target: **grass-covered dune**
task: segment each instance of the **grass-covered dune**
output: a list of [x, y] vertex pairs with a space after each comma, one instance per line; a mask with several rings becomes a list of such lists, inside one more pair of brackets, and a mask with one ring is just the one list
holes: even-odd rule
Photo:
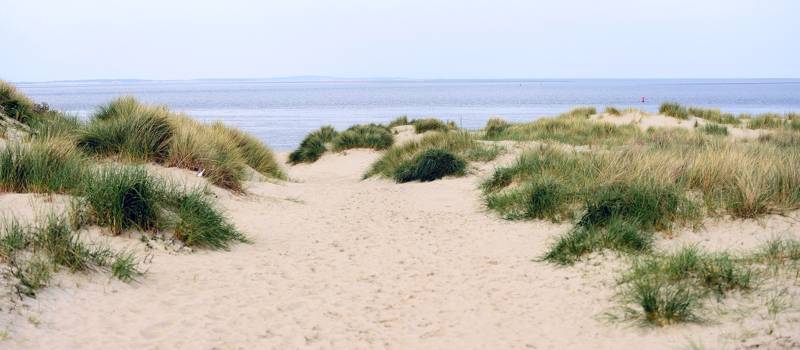
[[355, 125], [341, 132], [336, 131], [332, 126], [325, 126], [307, 135], [302, 141], [299, 147], [290, 154], [288, 160], [289, 164], [312, 163], [319, 159], [324, 153], [330, 150], [336, 152], [340, 152], [348, 149], [361, 148], [368, 148], [376, 150], [382, 150], [391, 146], [394, 142], [394, 137], [389, 127], [377, 124], [369, 124], [365, 125]]
[[[533, 122], [512, 124], [499, 119], [491, 119], [479, 135], [488, 140], [537, 141], [511, 164], [497, 168], [481, 184], [486, 207], [510, 220], [542, 220], [573, 223], [572, 228], [552, 243], [547, 251], [540, 253], [541, 260], [559, 265], [571, 265], [599, 251], [612, 250], [632, 258], [631, 269], [620, 278], [620, 299], [625, 307], [624, 317], [662, 326], [678, 322], [700, 321], [704, 303], [712, 294], [719, 298], [733, 291], [755, 290], [766, 279], [775, 278], [767, 271], [775, 266], [789, 266], [789, 273], [796, 271], [800, 244], [794, 240], [774, 240], [764, 247], [748, 253], [707, 253], [691, 246], [672, 253], [655, 249], [659, 232], [671, 232], [680, 227], [698, 227], [706, 217], [751, 219], [773, 214], [787, 214], [800, 208], [800, 129], [794, 127], [796, 114], [733, 117], [720, 111], [665, 103], [660, 107], [660, 127], [642, 128], [636, 124], [648, 115], [640, 111], [628, 124], [612, 123], [590, 110], [577, 109], [553, 118], [543, 118]], [[764, 128], [756, 137], [734, 138], [728, 132]], [[604, 115], [614, 118], [624, 117], [627, 112], [607, 108]], [[681, 122], [692, 117], [702, 119], [687, 125]]]
[[285, 175], [270, 149], [253, 136], [219, 123], [209, 125], [170, 111], [166, 107], [143, 104], [132, 97], [121, 97], [101, 107], [85, 122], [49, 109], [44, 105], [37, 105], [3, 81], [0, 85], [0, 107], [3, 113], [20, 124], [32, 140], [43, 142], [61, 141], [63, 145], [73, 144], [81, 152], [90, 156], [135, 163], [151, 162], [203, 172], [213, 184], [236, 191], [243, 191], [242, 182], [247, 176], [248, 167], [268, 178], [284, 179]]
[[418, 180], [425, 181], [430, 181], [451, 175], [463, 175], [466, 171], [467, 161], [486, 161], [494, 159], [501, 151], [500, 147], [484, 144], [477, 140], [471, 133], [464, 131], [451, 131], [449, 132], [435, 132], [427, 134], [419, 140], [393, 146], [389, 149], [369, 168], [364, 177], [379, 176], [393, 179], [398, 182], [406, 182]]
[[298, 148], [289, 154], [288, 163], [292, 164], [309, 163], [315, 162], [327, 151], [340, 152], [350, 149], [361, 148], [366, 148], [380, 151], [385, 150], [395, 145], [395, 135], [392, 129], [399, 126], [410, 125], [414, 127], [415, 133], [420, 134], [427, 132], [437, 132], [444, 133], [458, 130], [453, 122], [447, 122], [434, 118], [430, 118], [411, 120], [404, 116], [396, 118], [387, 125], [376, 124], [354, 125], [343, 131], [339, 132], [331, 126], [324, 126], [308, 134], [302, 141]]
[[151, 163], [197, 171], [211, 183], [234, 192], [243, 192], [243, 181], [254, 171], [268, 178], [282, 179], [286, 176], [277, 163], [271, 150], [253, 136], [219, 123], [203, 124], [187, 116], [171, 112], [166, 107], [143, 104], [132, 97], [123, 97], [101, 106], [86, 122], [51, 109], [45, 104], [36, 104], [9, 84], [0, 81], [0, 117], [4, 139], [0, 149], [0, 192], [58, 194], [71, 196], [71, 203], [64, 213], [48, 213], [28, 225], [13, 219], [0, 222], [0, 260], [9, 266], [17, 293], [31, 296], [38, 289], [47, 285], [51, 274], [64, 267], [72, 271], [103, 270], [126, 282], [140, 275], [137, 256], [127, 251], [117, 251], [104, 244], [89, 243], [80, 237], [86, 226], [94, 226], [114, 235], [129, 231], [169, 235], [189, 246], [213, 249], [227, 249], [234, 243], [248, 241], [215, 205], [209, 191], [202, 187], [192, 188], [170, 182], [148, 172], [142, 164]]
[[483, 134], [484, 139], [495, 141], [503, 140], [522, 141], [556, 141], [562, 143], [574, 145], [617, 145], [629, 142], [639, 136], [642, 132], [634, 125], [615, 125], [610, 123], [591, 120], [590, 116], [596, 114], [595, 108], [584, 107], [574, 109], [553, 118], [543, 118], [527, 123], [510, 123], [498, 118], [493, 118], [488, 121]]

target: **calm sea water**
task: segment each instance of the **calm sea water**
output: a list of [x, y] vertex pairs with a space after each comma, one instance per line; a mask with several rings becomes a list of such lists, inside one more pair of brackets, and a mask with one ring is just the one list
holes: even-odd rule
[[[340, 129], [359, 123], [386, 122], [398, 116], [421, 117], [433, 116], [454, 121], [467, 128], [481, 128], [490, 116], [500, 116], [513, 121], [523, 121], [556, 114], [576, 106], [590, 105], [601, 108], [605, 106], [632, 107], [655, 111], [663, 100], [677, 101], [683, 104], [712, 107], [735, 113], [747, 113], [800, 111], [800, 79], [772, 79], [768, 80], [422, 80], [293, 82], [268, 80], [118, 81], [97, 81], [18, 83], [17, 87], [36, 100], [49, 103], [52, 107], [87, 117], [96, 107], [120, 95], [133, 95], [146, 102], [164, 104], [175, 110], [187, 113], [203, 121], [219, 120], [255, 134], [276, 149], [290, 149], [296, 146], [307, 132], [329, 123]], [[647, 98], [645, 103], [640, 102], [641, 97]]]

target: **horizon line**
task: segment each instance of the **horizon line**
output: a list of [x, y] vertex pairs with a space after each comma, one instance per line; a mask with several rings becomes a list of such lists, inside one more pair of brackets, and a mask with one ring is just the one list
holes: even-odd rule
[[418, 81], [513, 81], [536, 82], [567, 82], [575, 80], [699, 80], [797, 80], [800, 84], [800, 77], [715, 77], [711, 78], [697, 77], [657, 78], [621, 78], [617, 77], [593, 78], [526, 78], [522, 77], [516, 78], [420, 78], [398, 77], [348, 77], [305, 75], [299, 76], [287, 76], [244, 78], [229, 77], [223, 78], [189, 78], [167, 79], [133, 78], [101, 78], [79, 79], [36, 80], [14, 81], [9, 81], [14, 84], [47, 83], [106, 82], [142, 82], [219, 81], [260, 81], [286, 83], [315, 82], [368, 82], [373, 81], [378, 82], [407, 81], [411, 82]]

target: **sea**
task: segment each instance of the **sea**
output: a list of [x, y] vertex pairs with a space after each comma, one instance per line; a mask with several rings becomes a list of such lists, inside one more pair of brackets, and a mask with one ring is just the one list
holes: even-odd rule
[[501, 117], [511, 121], [529, 121], [563, 112], [577, 106], [594, 106], [600, 109], [610, 105], [619, 108], [632, 107], [655, 112], [662, 101], [673, 101], [687, 105], [717, 108], [731, 113], [800, 112], [800, 79], [673, 79], [601, 80], [573, 79], [439, 80], [382, 79], [214, 79], [210, 80], [110, 80], [38, 82], [15, 82], [19, 89], [38, 102], [46, 102], [52, 107], [83, 118], [90, 118], [95, 109], [119, 96], [132, 95], [145, 102], [166, 105], [173, 110], [183, 112], [203, 121], [221, 121], [254, 134], [276, 150], [288, 150], [296, 147], [307, 133], [324, 125], [332, 125], [338, 129], [361, 123], [385, 123], [399, 116], [412, 118], [435, 117], [454, 122], [467, 129], [480, 129], [490, 117]]

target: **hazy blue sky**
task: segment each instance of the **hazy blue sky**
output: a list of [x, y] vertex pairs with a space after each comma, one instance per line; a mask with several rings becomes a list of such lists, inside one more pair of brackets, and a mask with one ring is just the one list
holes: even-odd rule
[[713, 77], [800, 77], [800, 0], [644, 0], [474, 1], [391, 0], [179, 1], [157, 0], [0, 0], [2, 15], [0, 22], [0, 78], [13, 81], [110, 78], [176, 79], [183, 78], [250, 78], [304, 75], [356, 77], [463, 78], [580, 78]]

